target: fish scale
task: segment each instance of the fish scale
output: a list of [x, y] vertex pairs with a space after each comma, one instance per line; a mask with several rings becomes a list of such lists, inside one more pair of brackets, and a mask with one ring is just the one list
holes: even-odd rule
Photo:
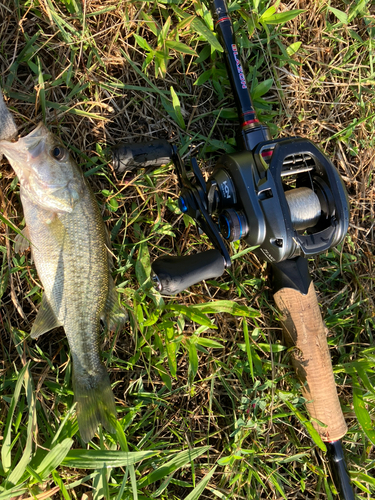
[[[106, 319], [108, 324], [119, 327], [126, 321], [128, 315], [119, 303], [110, 272], [105, 227], [96, 200], [82, 173], [57, 138], [42, 124], [27, 136], [14, 143], [0, 140], [0, 151], [5, 154], [19, 177], [21, 188], [21, 197], [26, 224], [25, 236], [32, 244], [33, 257], [44, 291], [41, 307], [30, 334], [34, 339], [58, 326], [63, 326], [67, 336], [73, 362], [73, 388], [77, 405], [77, 416], [81, 437], [87, 442], [94, 436], [99, 422], [113, 433], [116, 414], [114, 398], [106, 370], [100, 361], [99, 345], [100, 319]], [[63, 158], [55, 159], [53, 153], [57, 151]]]

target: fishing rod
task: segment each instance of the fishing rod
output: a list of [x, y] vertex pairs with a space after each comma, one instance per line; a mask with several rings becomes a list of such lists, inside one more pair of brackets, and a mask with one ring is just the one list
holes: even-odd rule
[[146, 144], [121, 145], [113, 150], [114, 166], [119, 173], [131, 166], [160, 165], [171, 157], [175, 166], [181, 193], [178, 201], [181, 211], [194, 219], [213, 244], [214, 249], [192, 255], [179, 257], [165, 256], [159, 258], [152, 264], [154, 285], [165, 295], [173, 295], [200, 281], [221, 276], [232, 264], [225, 242], [242, 240], [252, 247], [257, 247], [254, 253], [271, 265], [273, 274], [273, 296], [279, 311], [286, 345], [290, 348], [291, 358], [314, 427], [326, 446], [335, 485], [342, 500], [355, 500], [344, 456], [341, 440], [348, 431], [338, 398], [325, 329], [313, 284], [309, 274], [307, 258], [324, 252], [343, 241], [349, 225], [349, 208], [346, 190], [340, 175], [332, 163], [313, 142], [299, 137], [272, 139], [267, 126], [258, 122], [235, 41], [232, 23], [225, 0], [210, 0], [210, 7], [220, 41], [223, 47], [226, 66], [239, 117], [238, 152], [220, 157], [209, 180], [205, 182], [195, 157], [188, 166], [181, 160], [176, 147], [172, 147], [165, 141], [157, 141]]

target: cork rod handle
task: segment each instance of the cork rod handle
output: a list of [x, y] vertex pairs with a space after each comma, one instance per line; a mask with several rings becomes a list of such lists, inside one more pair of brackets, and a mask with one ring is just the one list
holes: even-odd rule
[[306, 407], [311, 417], [323, 423], [323, 426], [314, 420], [312, 422], [323, 441], [335, 441], [340, 439], [346, 434], [347, 428], [338, 398], [326, 336], [326, 329], [322, 318], [313, 283], [311, 281], [307, 295], [291, 288], [283, 288], [275, 293], [274, 300], [281, 314], [281, 320], [284, 330], [286, 345], [291, 348], [292, 362], [298, 378], [303, 387], [302, 392], [307, 401]]

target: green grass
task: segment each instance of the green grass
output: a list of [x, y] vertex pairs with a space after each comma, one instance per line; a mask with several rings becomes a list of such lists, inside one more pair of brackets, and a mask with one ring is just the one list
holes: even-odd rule
[[[17, 180], [5, 159], [1, 164], [0, 277], [1, 319], [0, 435], [1, 439], [0, 498], [103, 499], [312, 499], [335, 498], [326, 455], [309, 435], [303, 399], [289, 362], [272, 296], [267, 267], [240, 243], [232, 244], [233, 267], [219, 279], [198, 284], [175, 298], [161, 297], [152, 287], [150, 279], [151, 262], [162, 254], [181, 255], [210, 248], [209, 243], [177, 209], [178, 181], [171, 165], [146, 173], [140, 170], [131, 180], [116, 177], [110, 164], [110, 147], [122, 141], [165, 138], [179, 147], [181, 155], [196, 154], [206, 178], [219, 155], [235, 150], [236, 109], [209, 12], [202, 1], [90, 2], [41, 0], [0, 7], [4, 19], [0, 54], [2, 71], [0, 82], [22, 136], [42, 120], [65, 141], [76, 157], [95, 192], [111, 235], [116, 262], [114, 277], [120, 296], [130, 313], [130, 322], [124, 331], [102, 338], [103, 358], [111, 377], [119, 416], [116, 436], [101, 431], [86, 447], [80, 438], [73, 403], [70, 351], [63, 330], [55, 330], [33, 342], [28, 336], [43, 292], [29, 253], [21, 256], [13, 253], [14, 227], [24, 227]], [[319, 143], [340, 170], [348, 190], [351, 207], [351, 221], [348, 235], [340, 248], [310, 260], [310, 268], [329, 333], [328, 338], [340, 400], [349, 429], [343, 441], [350, 473], [358, 498], [375, 499], [374, 463], [375, 378], [374, 373], [374, 209], [373, 205], [374, 111], [374, 34], [373, 4], [364, 0], [310, 3], [304, 12], [293, 13], [294, 1], [273, 6], [270, 2], [238, 0], [230, 3], [238, 42], [258, 114], [279, 137], [300, 135]]]

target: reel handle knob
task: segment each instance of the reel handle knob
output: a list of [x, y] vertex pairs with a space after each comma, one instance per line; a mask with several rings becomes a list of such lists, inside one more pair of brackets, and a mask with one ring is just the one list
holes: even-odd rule
[[154, 273], [153, 280], [157, 289], [162, 293], [166, 295], [173, 295], [178, 293], [203, 280], [214, 278], [221, 276], [225, 269], [225, 262], [222, 254], [218, 250], [214, 249], [208, 251], [187, 256], [178, 257], [168, 256], [164, 256], [157, 259], [152, 265], [152, 269]]
[[173, 155], [172, 146], [165, 140], [161, 139], [147, 142], [137, 143], [126, 143], [120, 144], [112, 148], [113, 160], [113, 167], [117, 174], [121, 174], [128, 170], [133, 170], [137, 168], [156, 167], [169, 163]]

